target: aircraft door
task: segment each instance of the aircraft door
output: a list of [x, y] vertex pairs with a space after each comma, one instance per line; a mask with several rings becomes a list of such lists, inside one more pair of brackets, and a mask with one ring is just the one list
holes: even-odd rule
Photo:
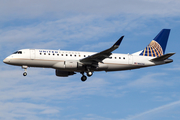
[[132, 55], [128, 55], [128, 64], [133, 64], [133, 56]]
[[34, 60], [35, 58], [35, 49], [30, 49], [30, 59]]

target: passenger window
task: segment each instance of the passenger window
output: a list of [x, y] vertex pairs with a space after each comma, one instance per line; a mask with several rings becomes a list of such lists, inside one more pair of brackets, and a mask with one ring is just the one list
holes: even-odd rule
[[42, 55], [42, 53], [39, 54]]
[[59, 56], [59, 54], [56, 55]]
[[125, 59], [125, 57], [122, 58]]
[[121, 57], [118, 58], [121, 59]]
[[83, 56], [86, 57], [86, 55]]
[[68, 56], [68, 54], [65, 55]]
[[50, 55], [50, 54], [51, 53], [47, 54]]
[[63, 56], [63, 54], [60, 55]]
[[74, 55], [75, 57], [77, 56], [75, 55]]
[[46, 53], [43, 54], [46, 55]]
[[115, 58], [116, 60], [116, 57]]

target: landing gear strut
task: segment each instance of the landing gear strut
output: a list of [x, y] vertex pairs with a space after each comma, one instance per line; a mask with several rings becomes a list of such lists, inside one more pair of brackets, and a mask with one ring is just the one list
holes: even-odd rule
[[84, 72], [81, 72], [82, 76], [81, 79], [83, 82], [87, 80], [87, 78], [84, 74]]
[[23, 64], [22, 68], [23, 68], [25, 72], [24, 71], [23, 76], [27, 76], [27, 70], [28, 66], [24, 66]]

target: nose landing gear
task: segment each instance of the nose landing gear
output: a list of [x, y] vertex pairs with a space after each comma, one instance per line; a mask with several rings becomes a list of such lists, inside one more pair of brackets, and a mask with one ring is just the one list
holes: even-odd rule
[[27, 72], [25, 72], [24, 71], [23, 76], [27, 76]]
[[23, 68], [25, 72], [24, 71], [23, 76], [27, 76], [27, 70], [28, 66], [23, 65], [22, 68]]

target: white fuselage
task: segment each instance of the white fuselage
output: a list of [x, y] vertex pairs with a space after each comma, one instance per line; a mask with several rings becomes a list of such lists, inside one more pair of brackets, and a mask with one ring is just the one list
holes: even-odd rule
[[170, 29], [163, 29], [150, 43], [148, 46], [146, 46], [144, 50], [137, 52], [133, 54], [121, 54], [111, 53], [119, 47], [124, 37], [125, 36], [122, 36], [109, 48], [97, 53], [93, 52], [68, 51], [57, 50], [35, 49], [24, 49], [17, 51], [3, 60], [4, 63], [12, 65], [21, 66], [25, 71], [22, 76], [27, 76], [27, 72], [26, 72], [28, 67], [36, 67], [51, 68], [55, 69], [56, 76], [61, 77], [68, 77], [68, 76], [76, 74], [78, 72], [82, 74], [81, 80], [86, 82], [87, 77], [83, 74], [86, 73], [88, 77], [92, 76], [94, 71], [115, 71], [128, 70], [151, 66], [159, 65], [168, 63], [173, 62], [173, 59], [167, 59], [176, 53], [170, 53], [164, 54], [170, 31]]
[[[3, 61], [6, 63], [12, 65], [20, 66], [37, 67], [52, 68], [61, 70], [66, 71], [72, 71], [79, 72], [83, 71], [83, 67], [81, 67], [82, 65], [80, 61], [82, 59], [92, 55], [96, 53], [94, 52], [90, 52], [70, 51], [54, 50], [36, 49], [21, 49], [22, 53], [16, 53], [9, 56]], [[95, 68], [91, 68], [91, 70], [96, 71], [114, 71], [127, 70], [145, 67], [157, 65], [164, 64], [166, 63], [162, 61], [160, 62], [151, 62], [150, 60], [155, 57], [141, 56], [132, 54], [117, 54], [113, 53], [110, 57], [105, 59], [101, 62], [98, 63]]]

